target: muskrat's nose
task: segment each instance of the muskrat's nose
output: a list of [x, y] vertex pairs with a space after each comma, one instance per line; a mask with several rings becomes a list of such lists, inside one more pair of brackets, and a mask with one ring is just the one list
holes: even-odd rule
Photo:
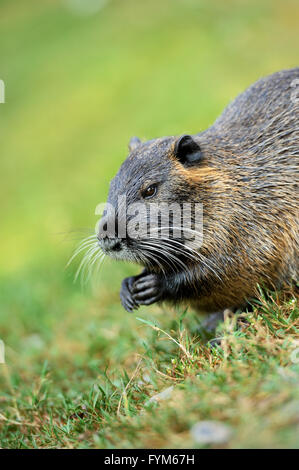
[[[106, 215], [102, 217], [99, 224], [97, 236], [99, 243], [99, 244], [103, 251], [108, 252], [116, 251], [120, 251], [121, 249], [121, 243], [119, 239], [115, 235], [114, 230], [108, 229], [108, 224], [109, 218], [106, 213]], [[112, 225], [114, 227], [115, 225], [115, 221]]]
[[120, 251], [121, 249], [121, 243], [119, 239], [115, 238], [110, 238], [108, 237], [102, 238], [98, 236], [99, 243], [101, 247], [104, 251]]

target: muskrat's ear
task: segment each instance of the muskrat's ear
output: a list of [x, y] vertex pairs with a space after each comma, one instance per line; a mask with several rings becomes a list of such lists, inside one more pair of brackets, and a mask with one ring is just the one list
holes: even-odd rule
[[129, 146], [128, 144], [129, 150], [130, 152], [137, 148], [141, 143], [141, 140], [137, 137], [133, 137], [130, 139]]
[[194, 164], [198, 163], [202, 158], [202, 154], [200, 146], [196, 143], [190, 135], [184, 135], [179, 138], [175, 144], [174, 153], [176, 157], [183, 165]]

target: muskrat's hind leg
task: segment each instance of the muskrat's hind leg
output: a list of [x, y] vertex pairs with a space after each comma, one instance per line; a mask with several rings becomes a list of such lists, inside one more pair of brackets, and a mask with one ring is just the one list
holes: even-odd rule
[[[251, 308], [249, 304], [245, 308], [241, 309], [234, 308], [216, 312], [208, 314], [201, 323], [199, 328], [200, 332], [208, 335], [209, 336], [215, 334], [217, 328], [228, 316], [230, 317], [236, 315], [236, 329], [239, 330], [249, 325], [245, 317], [242, 314], [239, 319], [239, 314], [245, 310], [249, 312]], [[209, 345], [212, 347], [221, 345], [221, 336], [216, 335], [216, 336], [208, 341]]]
[[222, 311], [218, 311], [220, 312], [216, 312], [208, 314], [203, 320], [200, 325], [200, 329], [202, 329], [211, 334], [212, 333], [214, 332], [219, 324], [220, 323], [224, 321], [224, 312]]
[[[207, 315], [201, 323], [201, 327], [208, 333], [213, 333], [216, 329], [219, 324], [224, 321], [227, 316], [239, 315], [243, 312], [252, 312], [253, 308], [251, 304], [248, 303], [241, 308], [228, 308], [221, 311], [211, 313]], [[239, 318], [241, 319], [237, 318], [237, 326], [242, 326], [242, 324], [247, 324], [247, 323], [243, 316]]]

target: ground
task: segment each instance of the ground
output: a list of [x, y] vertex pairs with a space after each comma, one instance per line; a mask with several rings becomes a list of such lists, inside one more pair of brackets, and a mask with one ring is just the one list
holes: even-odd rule
[[[56, 280], [56, 294], [52, 291], [55, 280], [46, 289], [41, 282], [44, 304], [52, 303], [52, 317], [43, 314], [44, 305], [34, 301], [34, 315], [39, 319], [33, 333], [23, 335], [21, 351], [8, 350], [9, 365], [1, 365], [1, 447], [26, 448], [130, 448], [134, 447], [165, 448], [215, 447], [236, 448], [298, 447], [299, 415], [299, 316], [298, 299], [295, 294], [261, 293], [251, 313], [245, 312], [233, 317], [228, 316], [215, 335], [221, 340], [215, 343], [199, 326], [198, 316], [191, 312], [172, 311], [168, 308], [154, 309], [155, 315], [149, 315], [144, 311], [136, 316], [122, 312], [116, 295], [112, 300], [108, 292], [93, 296], [92, 300], [83, 306], [74, 292], [70, 305], [65, 304], [65, 289], [75, 289], [71, 284], [62, 287]], [[202, 420], [226, 424], [230, 436], [222, 442], [198, 442], [191, 431], [193, 426]], [[20, 302], [18, 312], [10, 312], [20, 316], [25, 330], [28, 305], [23, 303], [24, 293], [15, 292]], [[105, 308], [109, 309], [109, 318], [99, 315]], [[60, 318], [62, 305], [67, 314], [65, 318]], [[32, 298], [28, 307], [32, 313]], [[17, 338], [21, 331], [14, 331]]]

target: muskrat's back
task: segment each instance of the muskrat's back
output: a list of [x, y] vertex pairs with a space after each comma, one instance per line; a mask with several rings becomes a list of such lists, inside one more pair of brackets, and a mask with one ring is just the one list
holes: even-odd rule
[[[253, 296], [253, 286], [260, 282], [271, 287], [278, 287], [299, 279], [299, 262], [298, 257], [299, 237], [299, 101], [299, 68], [279, 72], [258, 81], [235, 99], [209, 129], [200, 136], [214, 155], [213, 164], [225, 173], [226, 187], [229, 183], [234, 190], [223, 194], [229, 202], [229, 206], [224, 208], [220, 217], [231, 219], [236, 215], [236, 221], [232, 225], [232, 243], [226, 251], [232, 256], [237, 256], [240, 260], [233, 263], [235, 275], [231, 274], [235, 280], [231, 284], [231, 298], [238, 297], [237, 289], [243, 293], [247, 290], [246, 298]], [[298, 92], [296, 97], [296, 85]]]

